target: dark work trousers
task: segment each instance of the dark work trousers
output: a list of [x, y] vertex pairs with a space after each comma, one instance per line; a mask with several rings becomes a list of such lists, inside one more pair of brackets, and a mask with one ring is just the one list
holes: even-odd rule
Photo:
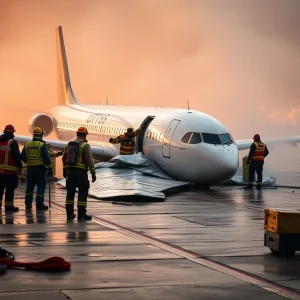
[[37, 186], [36, 197], [36, 206], [38, 207], [44, 204], [44, 197], [46, 186], [46, 167], [38, 166], [31, 166], [27, 168], [27, 182], [25, 199], [25, 203], [26, 207], [30, 207], [32, 206], [33, 198], [33, 193], [35, 186]]
[[66, 186], [67, 190], [66, 199], [66, 210], [68, 216], [74, 214], [74, 200], [77, 187], [78, 189], [78, 200], [77, 204], [78, 212], [78, 217], [86, 215], [86, 210], [88, 193], [90, 185], [90, 183], [88, 179], [88, 175], [86, 170], [78, 168], [67, 168], [67, 175]]
[[264, 161], [253, 161], [255, 162], [250, 162], [249, 171], [249, 180], [248, 184], [249, 186], [253, 186], [254, 180], [254, 176], [256, 171], [257, 177], [257, 185], [262, 185], [262, 176]]
[[2, 200], [4, 192], [5, 189], [5, 205], [6, 207], [11, 206], [13, 206], [14, 197], [14, 193], [15, 189], [18, 187], [18, 178], [17, 174], [13, 174], [9, 175], [0, 175], [0, 208], [2, 205]]

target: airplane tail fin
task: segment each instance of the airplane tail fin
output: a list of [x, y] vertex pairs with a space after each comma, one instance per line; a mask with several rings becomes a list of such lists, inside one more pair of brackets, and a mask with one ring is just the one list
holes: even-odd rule
[[60, 25], [56, 29], [57, 56], [57, 61], [58, 83], [58, 104], [61, 105], [80, 104], [73, 92], [71, 84], [69, 72], [68, 67], [67, 59], [64, 42], [62, 28]]

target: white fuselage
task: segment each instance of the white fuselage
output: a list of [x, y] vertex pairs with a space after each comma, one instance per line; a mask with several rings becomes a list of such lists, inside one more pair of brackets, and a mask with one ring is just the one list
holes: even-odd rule
[[[62, 140], [69, 140], [74, 138], [77, 127], [86, 126], [89, 132], [88, 140], [91, 145], [97, 145], [97, 142], [108, 142], [109, 138], [124, 134], [128, 127], [138, 128], [148, 116], [152, 119], [139, 142], [146, 157], [155, 163], [169, 175], [175, 179], [203, 184], [214, 184], [226, 181], [236, 173], [238, 166], [238, 149], [225, 127], [213, 117], [197, 111], [171, 108], [158, 108], [123, 106], [106, 106], [96, 105], [86, 106], [73, 104], [66, 106], [58, 106], [52, 109], [52, 114], [54, 121], [54, 125], [58, 138]], [[220, 134], [222, 138], [220, 143]]]

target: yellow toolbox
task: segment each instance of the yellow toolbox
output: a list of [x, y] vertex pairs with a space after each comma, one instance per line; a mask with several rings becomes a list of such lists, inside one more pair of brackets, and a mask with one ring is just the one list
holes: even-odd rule
[[299, 210], [295, 210], [281, 209], [280, 210], [276, 209], [270, 209], [266, 208], [264, 211], [264, 228], [265, 230], [279, 234], [300, 234], [300, 212]]

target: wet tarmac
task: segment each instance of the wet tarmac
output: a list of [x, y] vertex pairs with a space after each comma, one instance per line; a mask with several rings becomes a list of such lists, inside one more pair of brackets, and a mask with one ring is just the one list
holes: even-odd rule
[[17, 213], [1, 213], [0, 246], [16, 254], [16, 260], [24, 262], [40, 261], [52, 256], [61, 256], [72, 263], [71, 271], [63, 273], [45, 273], [10, 269], [0, 277], [0, 299], [44, 299], [77, 299], [131, 299], [254, 299], [300, 299], [300, 251], [293, 257], [274, 256], [268, 248], [264, 247], [263, 211], [265, 207], [300, 209], [300, 190], [284, 188], [245, 191], [241, 188], [231, 187], [215, 187], [208, 191], [201, 191], [191, 188], [183, 192], [168, 197], [165, 201], [130, 202], [134, 205], [120, 205], [89, 198], [88, 212], [93, 215], [93, 220], [88, 222], [66, 221], [64, 207], [65, 189], [52, 184], [51, 190], [52, 208], [46, 212], [26, 212], [24, 205], [24, 184], [20, 184], [14, 203], [22, 209]]

